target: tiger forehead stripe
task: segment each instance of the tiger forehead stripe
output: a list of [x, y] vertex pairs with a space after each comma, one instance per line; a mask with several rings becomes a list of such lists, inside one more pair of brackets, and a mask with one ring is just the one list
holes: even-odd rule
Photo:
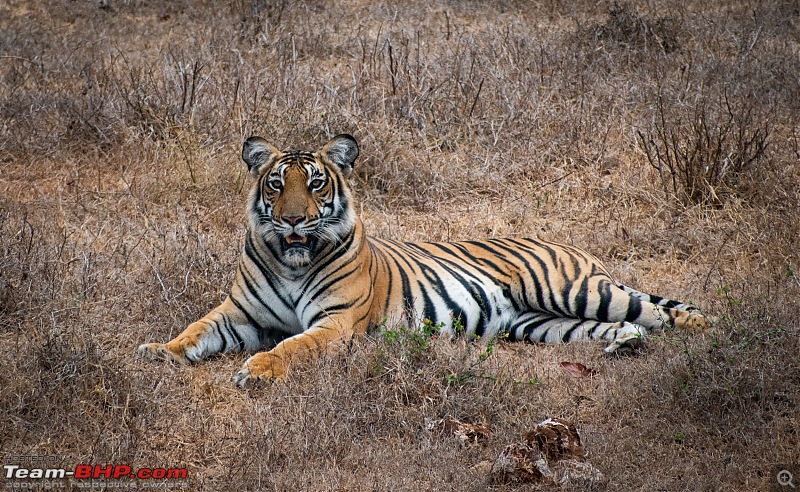
[[317, 163], [312, 153], [305, 151], [288, 151], [278, 162], [275, 171], [282, 176], [284, 176], [289, 167], [297, 166], [304, 170], [312, 177], [321, 174], [317, 168]]
[[312, 152], [302, 151], [289, 151], [278, 161], [281, 163], [309, 163], [314, 162], [314, 158]]

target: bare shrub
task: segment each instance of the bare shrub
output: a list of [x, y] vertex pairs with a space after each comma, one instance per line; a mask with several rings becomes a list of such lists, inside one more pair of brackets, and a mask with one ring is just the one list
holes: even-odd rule
[[658, 47], [663, 53], [667, 54], [680, 49], [679, 31], [676, 21], [670, 17], [660, 17], [654, 18], [638, 13], [630, 3], [614, 3], [608, 10], [608, 18], [605, 23], [596, 26], [588, 31], [594, 35], [598, 41], [615, 43], [632, 50], [640, 49], [648, 51]]
[[720, 205], [732, 194], [736, 194], [742, 181], [746, 179], [749, 171], [770, 161], [767, 150], [771, 124], [768, 117], [764, 115], [748, 101], [743, 104], [731, 102], [725, 94], [716, 100], [701, 96], [694, 104], [685, 109], [666, 102], [664, 95], [658, 94], [655, 104], [655, 121], [647, 133], [637, 130], [638, 141], [649, 162], [658, 172], [664, 186], [683, 203]]

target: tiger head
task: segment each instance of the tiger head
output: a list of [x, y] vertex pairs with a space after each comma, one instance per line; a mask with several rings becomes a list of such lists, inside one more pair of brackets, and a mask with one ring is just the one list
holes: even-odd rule
[[242, 157], [248, 167], [250, 173], [257, 181], [250, 194], [248, 202], [248, 217], [250, 228], [262, 237], [277, 259], [289, 267], [301, 267], [309, 265], [318, 253], [331, 243], [339, 243], [354, 229], [355, 221], [350, 192], [345, 178], [351, 174], [354, 163], [359, 154], [357, 142], [351, 135], [342, 134], [335, 137], [317, 151], [280, 151], [262, 138], [255, 136], [248, 138], [243, 144]]

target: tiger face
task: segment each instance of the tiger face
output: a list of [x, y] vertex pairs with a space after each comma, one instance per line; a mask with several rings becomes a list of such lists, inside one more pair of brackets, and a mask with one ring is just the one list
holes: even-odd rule
[[351, 232], [355, 223], [355, 217], [351, 205], [351, 195], [344, 179], [352, 172], [353, 164], [359, 153], [357, 142], [350, 135], [338, 135], [316, 152], [300, 151], [280, 151], [260, 137], [250, 137], [243, 146], [242, 157], [256, 181], [248, 200], [248, 215], [250, 228], [262, 236], [276, 258], [285, 265], [292, 268], [308, 267], [315, 257], [329, 245], [339, 242]]

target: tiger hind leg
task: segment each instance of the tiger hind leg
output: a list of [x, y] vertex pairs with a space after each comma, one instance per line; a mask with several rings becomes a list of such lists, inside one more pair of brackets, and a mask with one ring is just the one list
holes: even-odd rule
[[608, 354], [615, 353], [623, 348], [635, 348], [640, 346], [647, 333], [645, 327], [628, 321], [610, 322], [562, 317], [542, 312], [523, 312], [510, 326], [506, 331], [514, 340], [551, 344], [564, 343], [581, 340], [604, 340], [610, 343], [603, 351]]
[[684, 303], [641, 292], [616, 282], [612, 290], [618, 289], [625, 293], [621, 297], [628, 296], [626, 307], [630, 313], [630, 306], [636, 304], [640, 313], [639, 319], [634, 320], [629, 318], [627, 320], [641, 324], [650, 328], [671, 327], [691, 332], [698, 333], [706, 331], [715, 322], [702, 314], [697, 307]]

